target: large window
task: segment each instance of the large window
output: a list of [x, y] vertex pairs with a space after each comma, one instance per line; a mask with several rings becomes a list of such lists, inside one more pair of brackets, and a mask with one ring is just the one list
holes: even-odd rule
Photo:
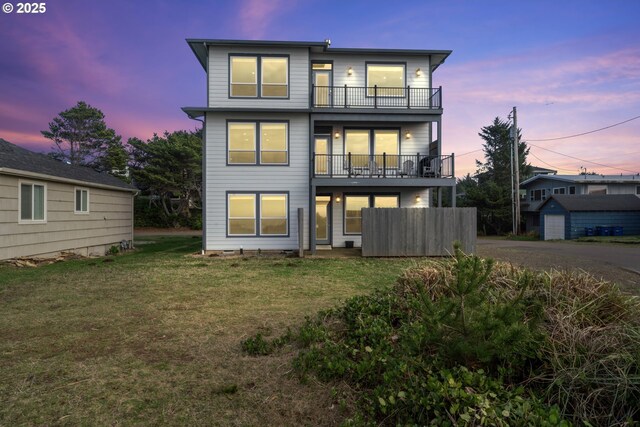
[[377, 167], [382, 167], [384, 162], [383, 153], [387, 155], [386, 163], [387, 167], [397, 167], [399, 156], [399, 137], [400, 133], [399, 129], [345, 129], [345, 154], [351, 153], [352, 157], [352, 167], [365, 166], [370, 165], [370, 161], [375, 161]]
[[405, 64], [367, 64], [367, 95], [370, 96], [404, 96], [405, 80]]
[[286, 98], [288, 95], [288, 57], [272, 56], [257, 56], [230, 56], [230, 97], [243, 97]]
[[561, 195], [566, 194], [566, 187], [556, 187], [558, 188], [553, 188], [553, 194], [559, 194]]
[[380, 208], [395, 208], [399, 207], [399, 195], [345, 195], [344, 234], [361, 234], [362, 220], [362, 209], [371, 207]]
[[42, 184], [20, 182], [20, 194], [19, 192], [20, 205], [19, 222], [46, 222], [46, 186]]
[[250, 193], [248, 194], [228, 194], [227, 202], [228, 222], [227, 233], [230, 236], [288, 236], [288, 194], [257, 193]]
[[[277, 122], [228, 122], [228, 164], [243, 165], [288, 165], [288, 124]], [[256, 154], [259, 150], [259, 156]]]
[[89, 213], [89, 190], [87, 189], [75, 188], [75, 203], [74, 212], [78, 214], [84, 214]]
[[530, 201], [537, 201], [546, 200], [546, 189], [539, 189], [537, 190], [531, 190], [530, 197]]

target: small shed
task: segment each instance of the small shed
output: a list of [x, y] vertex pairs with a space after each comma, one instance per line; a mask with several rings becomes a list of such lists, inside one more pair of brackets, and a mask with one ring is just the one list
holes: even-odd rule
[[553, 195], [540, 206], [540, 236], [541, 240], [568, 239], [575, 239], [589, 235], [595, 235], [599, 231], [605, 235], [621, 234], [626, 235], [640, 235], [640, 197], [630, 194], [622, 194], [618, 195]]

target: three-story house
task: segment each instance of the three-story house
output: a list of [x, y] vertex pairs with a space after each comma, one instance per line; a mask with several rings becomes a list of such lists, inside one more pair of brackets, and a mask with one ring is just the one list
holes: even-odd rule
[[433, 73], [452, 52], [445, 50], [330, 48], [330, 42], [258, 41], [188, 39], [188, 43], [207, 75], [207, 106], [182, 108], [190, 117], [203, 121], [203, 251], [240, 250], [285, 250], [298, 248], [298, 208], [304, 208], [304, 247], [314, 252], [319, 247], [341, 247], [361, 244], [361, 209], [368, 207], [429, 207], [435, 197], [442, 204], [442, 188], [449, 187], [455, 199], [454, 156], [442, 150], [442, 88], [433, 85]]

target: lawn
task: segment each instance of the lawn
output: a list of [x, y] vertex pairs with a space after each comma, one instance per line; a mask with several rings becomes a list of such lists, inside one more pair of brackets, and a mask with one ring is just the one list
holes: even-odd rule
[[251, 425], [336, 424], [346, 415], [334, 399], [331, 387], [313, 382], [302, 385], [290, 371], [291, 354], [265, 358], [247, 356], [240, 349], [240, 341], [257, 332], [275, 336], [323, 308], [331, 307], [351, 296], [391, 285], [400, 272], [417, 261], [404, 259], [329, 259], [263, 258], [228, 259], [193, 257], [200, 247], [200, 239], [190, 237], [148, 237], [156, 242], [139, 246], [137, 252], [101, 259], [74, 260], [36, 268], [0, 267], [0, 425], [126, 425], [135, 424], [190, 425]]

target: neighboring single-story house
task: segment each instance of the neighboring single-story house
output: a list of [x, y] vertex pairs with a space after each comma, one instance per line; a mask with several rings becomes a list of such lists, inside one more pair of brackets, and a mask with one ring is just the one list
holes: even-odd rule
[[640, 235], [640, 198], [630, 194], [606, 195], [560, 195], [556, 194], [549, 197], [539, 208], [540, 216], [540, 236], [541, 240], [566, 239], [575, 239], [600, 230], [607, 235], [612, 234], [616, 231], [625, 235]]
[[51, 256], [63, 251], [71, 251], [85, 255], [103, 255], [113, 245], [120, 245], [121, 241], [131, 242], [133, 238], [133, 199], [137, 189], [115, 177], [86, 167], [75, 166], [54, 160], [45, 155], [32, 152], [0, 139], [0, 260], [26, 256], [41, 257]]

